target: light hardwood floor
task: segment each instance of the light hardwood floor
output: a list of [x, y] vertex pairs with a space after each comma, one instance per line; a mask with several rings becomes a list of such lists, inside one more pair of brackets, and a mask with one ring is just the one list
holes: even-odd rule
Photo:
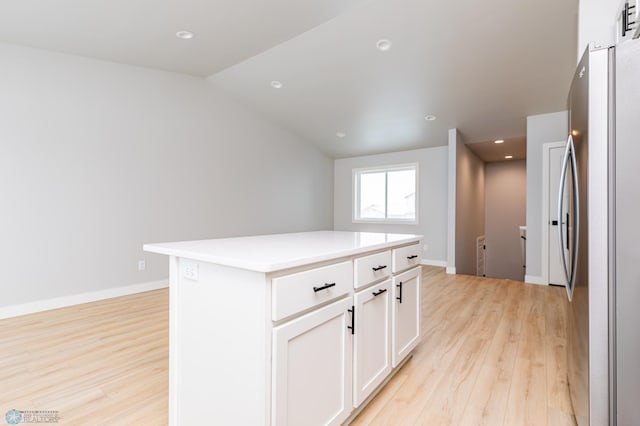
[[[568, 396], [565, 356], [566, 341], [564, 322], [566, 307], [564, 289], [523, 284], [519, 282], [444, 274], [443, 268], [423, 267], [422, 298], [422, 341], [414, 355], [352, 424], [407, 425], [575, 425]], [[0, 321], [0, 416], [10, 409], [58, 411], [63, 425], [163, 425], [167, 423], [168, 313], [168, 290], [159, 290]]]
[[575, 425], [566, 379], [566, 352], [565, 315], [567, 304], [564, 288], [531, 285], [520, 282], [459, 275], [446, 275], [441, 268], [423, 267], [422, 302], [422, 341], [413, 356], [354, 421], [352, 425], [541, 425]]

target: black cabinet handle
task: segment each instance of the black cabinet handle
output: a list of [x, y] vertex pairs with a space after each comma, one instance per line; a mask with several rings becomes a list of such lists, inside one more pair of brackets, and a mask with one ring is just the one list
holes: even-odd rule
[[399, 297], [396, 297], [397, 300], [399, 300], [399, 303], [402, 304], [402, 291], [403, 283], [401, 282], [397, 285], [395, 286], [399, 288]]
[[381, 265], [377, 267], [372, 267], [373, 271], [377, 271], [387, 268], [387, 265]]
[[324, 283], [326, 284], [320, 287], [313, 287], [314, 292], [318, 292], [335, 286], [336, 285], [335, 281], [334, 283]]
[[410, 255], [412, 256], [407, 256], [407, 259], [411, 260], [418, 257], [418, 255]]
[[351, 334], [353, 335], [355, 330], [355, 306], [352, 305], [352, 308], [347, 310], [352, 314], [352, 319], [351, 326], [347, 326], [347, 328], [351, 330]]
[[371, 293], [374, 295], [372, 296], [378, 296], [386, 292], [388, 290], [386, 289], [380, 289], [379, 291]]

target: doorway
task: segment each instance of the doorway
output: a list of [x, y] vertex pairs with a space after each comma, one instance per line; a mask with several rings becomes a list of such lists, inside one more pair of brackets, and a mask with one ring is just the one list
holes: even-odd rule
[[[542, 208], [542, 271], [545, 284], [566, 286], [566, 280], [561, 261], [561, 250], [558, 236], [560, 221], [564, 224], [566, 220], [558, 217], [558, 191], [561, 174], [562, 163], [565, 150], [566, 142], [555, 142], [543, 144], [543, 168], [542, 175], [543, 181]], [[569, 197], [564, 196], [565, 203]]]

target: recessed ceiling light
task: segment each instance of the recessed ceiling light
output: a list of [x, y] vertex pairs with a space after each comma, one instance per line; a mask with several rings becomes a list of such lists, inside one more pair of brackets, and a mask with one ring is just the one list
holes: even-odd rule
[[496, 144], [500, 144], [504, 143], [504, 140], [495, 140], [494, 143]]
[[283, 87], [283, 83], [277, 80], [274, 80], [270, 82], [271, 87], [276, 88], [274, 89], [279, 89]]
[[427, 121], [432, 121], [436, 120], [437, 117], [434, 115], [427, 115], [423, 118]]
[[514, 157], [511, 155], [507, 155], [503, 158], [507, 159], [511, 159]]
[[185, 30], [176, 32], [176, 37], [187, 40], [190, 39], [194, 38], [195, 34], [189, 31], [183, 31]]
[[376, 44], [377, 49], [384, 52], [390, 50], [392, 44], [389, 40], [385, 39], [380, 39]]
[[346, 137], [346, 133], [342, 132], [337, 132], [336, 135], [338, 138], [342, 138]]

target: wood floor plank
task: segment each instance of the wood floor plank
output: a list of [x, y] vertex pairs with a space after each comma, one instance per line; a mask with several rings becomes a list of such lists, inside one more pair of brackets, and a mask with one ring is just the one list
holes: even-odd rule
[[548, 408], [546, 394], [546, 373], [544, 367], [535, 361], [524, 357], [517, 357], [507, 403], [504, 426], [517, 425], [538, 426], [547, 424]]

